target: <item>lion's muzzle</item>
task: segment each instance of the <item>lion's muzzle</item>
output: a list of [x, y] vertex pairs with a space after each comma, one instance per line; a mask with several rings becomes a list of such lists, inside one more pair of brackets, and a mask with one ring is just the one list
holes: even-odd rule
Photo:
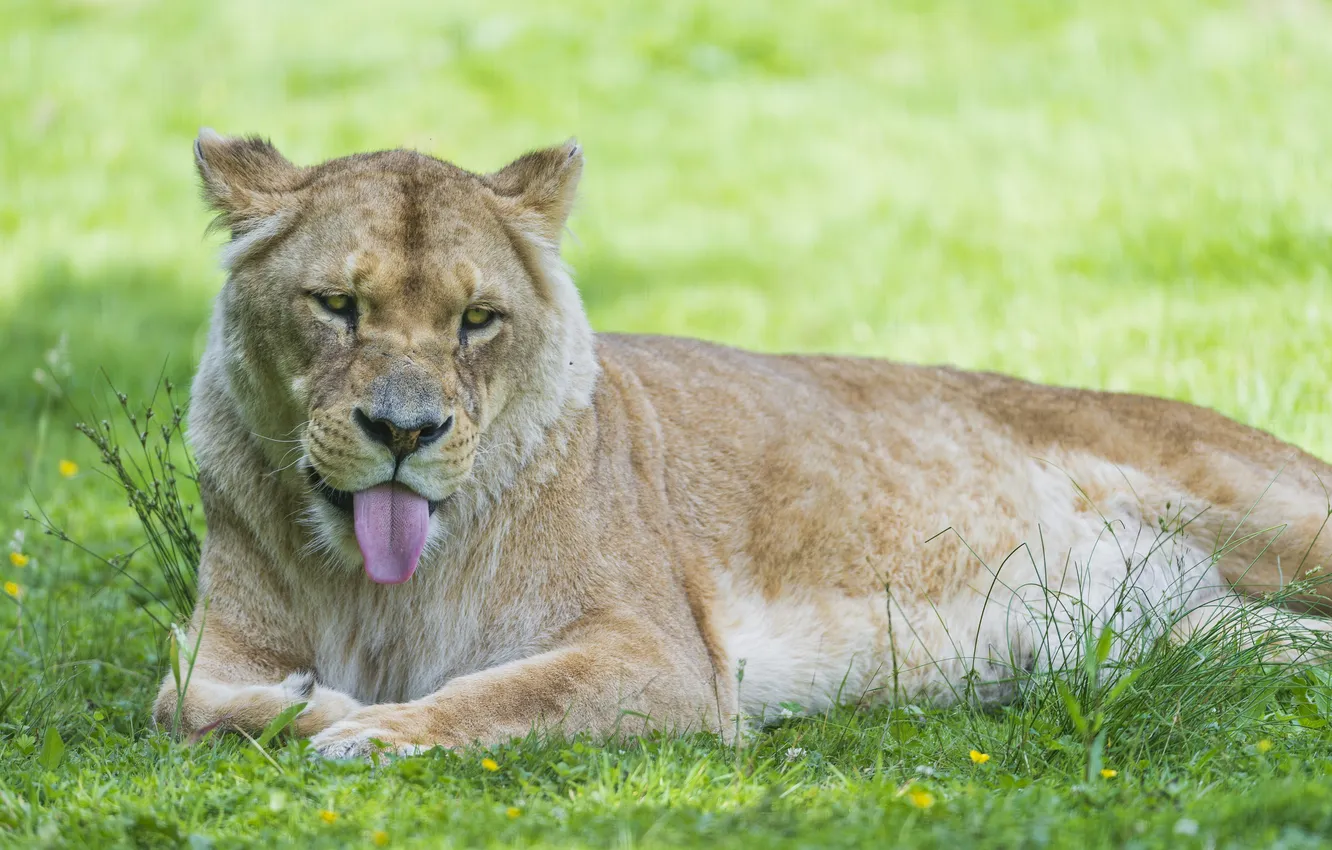
[[371, 380], [368, 403], [353, 410], [353, 417], [360, 428], [370, 439], [388, 448], [399, 462], [412, 452], [430, 445], [447, 436], [453, 429], [455, 419], [450, 406], [445, 403], [440, 383], [423, 369], [409, 362]]
[[432, 444], [448, 434], [453, 428], [453, 416], [449, 415], [441, 421], [413, 421], [405, 423], [388, 417], [374, 418], [358, 407], [353, 414], [355, 420], [364, 433], [373, 440], [387, 447], [399, 461], [418, 449]]

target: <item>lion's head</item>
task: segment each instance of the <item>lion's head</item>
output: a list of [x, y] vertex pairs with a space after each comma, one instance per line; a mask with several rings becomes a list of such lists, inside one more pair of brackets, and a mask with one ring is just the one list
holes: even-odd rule
[[478, 175], [417, 152], [399, 150], [345, 157], [307, 168], [294, 166], [265, 140], [223, 137], [205, 130], [194, 146], [206, 198], [232, 236], [223, 257], [230, 276], [219, 300], [208, 356], [220, 358], [234, 399], [276, 475], [299, 491], [318, 541], [349, 564], [363, 561], [370, 578], [387, 584], [409, 579], [436, 526], [435, 508], [466, 488], [498, 488], [564, 408], [587, 403], [596, 369], [587, 322], [576, 292], [558, 259], [559, 242], [582, 167], [581, 150], [573, 142], [522, 157], [494, 174]]

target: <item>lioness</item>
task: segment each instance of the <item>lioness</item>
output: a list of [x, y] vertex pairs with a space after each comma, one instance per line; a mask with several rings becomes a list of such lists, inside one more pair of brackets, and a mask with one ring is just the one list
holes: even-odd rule
[[303, 169], [263, 141], [202, 132], [194, 148], [206, 198], [229, 233], [222, 289], [193, 391], [190, 431], [208, 524], [192, 638], [200, 647], [184, 694], [169, 675], [154, 709], [157, 722], [190, 734], [216, 727], [259, 730], [291, 704], [308, 703], [293, 726], [326, 756], [365, 756], [381, 743], [397, 750], [494, 742], [538, 729], [633, 735], [646, 729], [727, 731], [780, 712], [890, 699], [1005, 698], [1018, 671], [1061, 664], [1090, 628], [1185, 630], [1218, 611], [1268, 612], [1253, 598], [1327, 562], [1328, 465], [1268, 435], [1196, 406], [1151, 398], [1037, 386], [1007, 377], [852, 358], [764, 356], [682, 339], [593, 334], [558, 248], [584, 162], [574, 142], [523, 156], [495, 173], [477, 174], [407, 149], [350, 156]]

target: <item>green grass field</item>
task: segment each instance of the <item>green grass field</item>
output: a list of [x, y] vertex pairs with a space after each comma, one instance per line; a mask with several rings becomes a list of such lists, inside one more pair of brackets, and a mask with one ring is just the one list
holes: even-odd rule
[[0, 845], [53, 846], [380, 845], [1090, 847], [1094, 846], [1301, 847], [1332, 843], [1332, 705], [1325, 673], [1238, 667], [1216, 654], [1158, 650], [1122, 705], [1107, 709], [1105, 751], [1089, 769], [1090, 747], [1050, 689], [1004, 712], [903, 708], [790, 721], [733, 749], [708, 740], [518, 742], [494, 752], [431, 755], [384, 767], [312, 762], [301, 745], [222, 739], [189, 750], [148, 728], [148, 702], [166, 668], [164, 633], [140, 606], [163, 582], [145, 556], [128, 568], [148, 592], [22, 518], [39, 509], [97, 554], [128, 551], [143, 542], [133, 515], [73, 422], [109, 409], [108, 380], [142, 402], [163, 372], [186, 384], [221, 277], [192, 172], [190, 143], [200, 125], [267, 135], [297, 162], [405, 144], [479, 170], [576, 134], [589, 162], [568, 251], [596, 329], [695, 335], [765, 350], [850, 352], [998, 370], [1042, 381], [1163, 395], [1205, 404], [1332, 459], [1328, 332], [1332, 330], [1332, 10], [1317, 0], [819, 3], [410, 2], [310, 3], [4, 0], [0, 18], [0, 543], [21, 557], [0, 560], [0, 575], [20, 596], [0, 595]]

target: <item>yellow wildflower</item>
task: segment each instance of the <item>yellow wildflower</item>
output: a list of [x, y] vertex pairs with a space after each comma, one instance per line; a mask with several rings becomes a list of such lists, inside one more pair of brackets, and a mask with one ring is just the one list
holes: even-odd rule
[[319, 811], [319, 817], [326, 823], [331, 824], [335, 822], [339, 816], [337, 812], [325, 809]]
[[1107, 779], [1113, 778], [1117, 776], [1117, 770], [1111, 769], [1106, 768], [1101, 770], [1100, 773], [1101, 777]]
[[22, 591], [19, 585], [12, 581], [6, 581], [3, 586], [5, 593], [17, 600], [20, 596]]
[[907, 798], [914, 807], [922, 809], [927, 809], [935, 803], [935, 797], [931, 792], [921, 789], [914, 789], [907, 794]]
[[1265, 754], [1273, 748], [1272, 742], [1268, 739], [1265, 738], [1258, 741], [1256, 745], [1257, 751], [1261, 754]]
[[389, 837], [386, 831], [382, 830], [376, 830], [371, 833], [371, 841], [375, 846], [380, 847], [386, 846], [389, 842]]
[[486, 758], [481, 761], [482, 768], [488, 771], [493, 772], [499, 771], [500, 767], [498, 763], [492, 759]]
[[59, 460], [58, 468], [59, 474], [65, 478], [70, 478], [78, 474], [79, 470], [77, 463], [66, 459]]
[[991, 757], [987, 754], [972, 748], [969, 755], [972, 762], [976, 764], [984, 764], [989, 761]]
[[13, 567], [22, 568], [28, 565], [30, 558], [28, 555], [18, 552], [10, 552], [9, 559]]
[[506, 813], [510, 819], [514, 819], [518, 818], [521, 814], [521, 809], [512, 806], [507, 808]]

